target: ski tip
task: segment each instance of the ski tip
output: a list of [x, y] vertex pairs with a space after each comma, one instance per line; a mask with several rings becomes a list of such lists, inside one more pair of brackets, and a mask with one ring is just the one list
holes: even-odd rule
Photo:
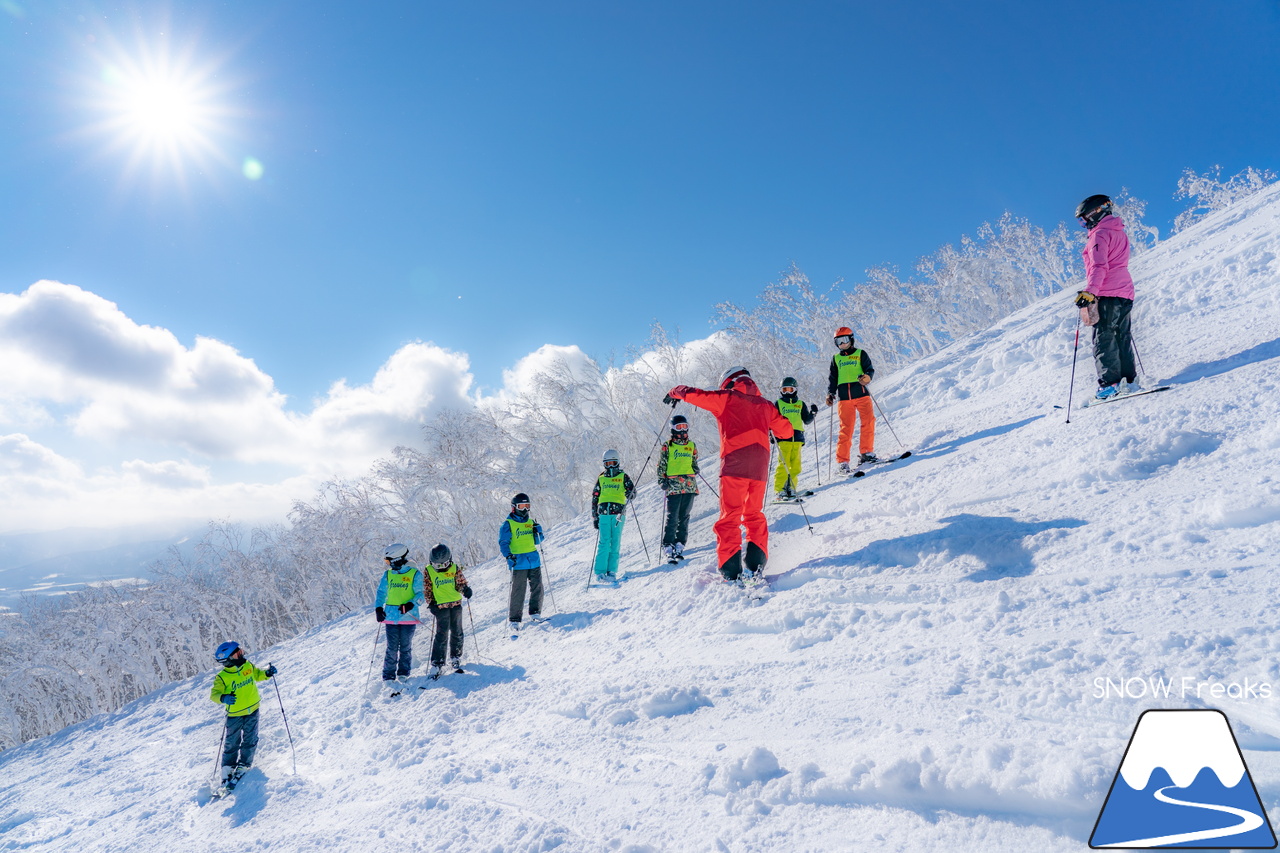
[[897, 458], [900, 459], [904, 459], [912, 456], [912, 451], [908, 450], [900, 454]]

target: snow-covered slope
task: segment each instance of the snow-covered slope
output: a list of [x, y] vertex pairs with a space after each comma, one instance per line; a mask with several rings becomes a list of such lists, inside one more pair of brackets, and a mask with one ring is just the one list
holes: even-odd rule
[[[427, 850], [534, 851], [1083, 850], [1138, 714], [1148, 707], [1218, 707], [1228, 713], [1265, 806], [1280, 803], [1280, 632], [1272, 595], [1280, 535], [1280, 185], [1168, 241], [1137, 262], [1136, 336], [1148, 378], [1176, 383], [1172, 391], [1075, 412], [1065, 423], [1075, 310], [1064, 295], [1034, 306], [884, 382], [878, 448], [894, 450], [899, 436], [917, 454], [856, 481], [824, 484], [806, 506], [813, 534], [798, 511], [772, 506], [771, 597], [759, 605], [702, 575], [711, 565], [712, 498], [698, 499], [691, 565], [648, 567], [630, 521], [623, 559], [631, 577], [620, 589], [584, 589], [594, 532], [584, 520], [554, 529], [545, 551], [555, 600], [551, 622], [511, 642], [504, 631], [505, 567], [491, 563], [472, 570], [477, 643], [468, 654], [476, 674], [447, 677], [399, 701], [365, 693], [377, 628], [369, 614], [356, 614], [252, 658], [280, 666], [279, 688], [297, 747], [296, 775], [274, 692], [266, 692], [259, 765], [230, 799], [205, 804], [199, 790], [214, 770], [222, 714], [206, 697], [211, 672], [0, 757], [0, 851]], [[661, 500], [646, 489], [639, 520], [653, 550]], [[1086, 342], [1077, 369], [1077, 403], [1094, 387]], [[1131, 697], [1160, 678], [1171, 686], [1169, 698]], [[421, 668], [429, 636], [416, 643]], [[827, 448], [825, 413], [817, 441]]]

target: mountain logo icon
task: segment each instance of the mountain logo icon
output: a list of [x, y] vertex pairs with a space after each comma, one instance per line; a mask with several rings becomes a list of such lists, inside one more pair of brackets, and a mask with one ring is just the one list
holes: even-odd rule
[[1088, 842], [1091, 849], [1157, 849], [1193, 847], [1199, 849], [1276, 849], [1277, 840], [1225, 714], [1216, 710], [1147, 710], [1140, 716]]

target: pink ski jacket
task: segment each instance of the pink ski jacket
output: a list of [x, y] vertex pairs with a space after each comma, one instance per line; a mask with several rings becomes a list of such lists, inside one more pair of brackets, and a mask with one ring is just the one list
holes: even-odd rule
[[1107, 215], [1090, 231], [1083, 253], [1086, 276], [1086, 291], [1096, 296], [1122, 297], [1132, 300], [1135, 294], [1133, 280], [1128, 270], [1128, 263], [1130, 255], [1130, 245], [1121, 219], [1113, 215]]

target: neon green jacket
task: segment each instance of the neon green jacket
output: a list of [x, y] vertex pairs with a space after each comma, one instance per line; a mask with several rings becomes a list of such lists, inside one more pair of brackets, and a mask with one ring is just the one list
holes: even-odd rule
[[[268, 678], [267, 673], [246, 660], [244, 664], [237, 667], [225, 667], [215, 676], [210, 694], [211, 700], [227, 708], [227, 716], [245, 716], [256, 710], [260, 702], [260, 695], [255, 683]], [[226, 707], [221, 701], [221, 696], [235, 693], [235, 704]]]

